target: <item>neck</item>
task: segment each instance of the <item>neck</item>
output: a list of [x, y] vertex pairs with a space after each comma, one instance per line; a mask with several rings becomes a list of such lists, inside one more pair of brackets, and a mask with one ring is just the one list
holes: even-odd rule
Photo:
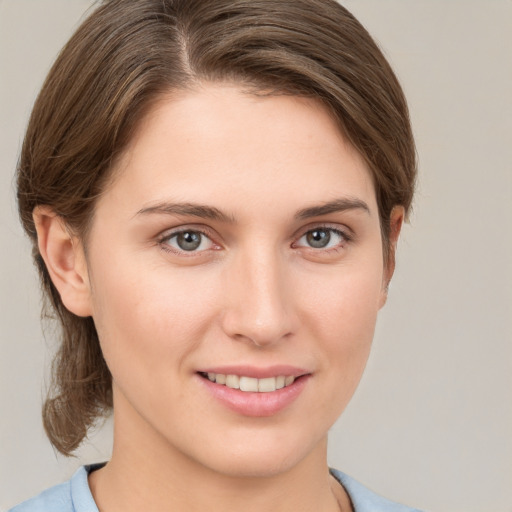
[[247, 512], [280, 512], [317, 511], [334, 512], [351, 510], [349, 500], [341, 486], [333, 482], [327, 467], [327, 438], [320, 440], [303, 460], [289, 468], [273, 468], [265, 474], [253, 475], [221, 472], [202, 464], [183, 453], [145, 426], [141, 418], [122, 419], [116, 414], [114, 420], [114, 446], [111, 461], [103, 468], [91, 474], [89, 478], [90, 487], [100, 512], [129, 512], [137, 510], [188, 512], [202, 511], [217, 512], [227, 512], [243, 510]]

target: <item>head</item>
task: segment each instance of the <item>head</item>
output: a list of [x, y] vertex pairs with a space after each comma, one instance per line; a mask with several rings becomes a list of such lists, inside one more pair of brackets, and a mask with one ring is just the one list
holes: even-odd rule
[[[397, 211], [408, 213], [412, 199], [416, 168], [414, 146], [405, 99], [391, 68], [365, 29], [338, 2], [327, 0], [112, 0], [103, 2], [80, 27], [62, 51], [51, 70], [33, 109], [18, 168], [18, 197], [21, 220], [34, 245], [34, 255], [47, 301], [47, 311], [55, 315], [62, 328], [62, 339], [53, 370], [54, 381], [43, 410], [45, 428], [54, 447], [68, 455], [80, 444], [93, 422], [112, 408], [112, 378], [99, 344], [97, 320], [88, 310], [72, 312], [66, 307], [41, 253], [37, 222], [54, 215], [68, 234], [82, 247], [85, 261], [94, 235], [94, 224], [101, 202], [116, 185], [126, 167], [127, 155], [144, 133], [144, 127], [165, 104], [197, 96], [202, 91], [217, 87], [222, 91], [230, 88], [260, 101], [298, 99], [310, 108], [318, 107], [368, 171], [378, 216], [385, 281], [392, 276], [397, 225], [403, 216], [392, 214]], [[243, 99], [219, 93], [226, 106]], [[289, 180], [295, 179], [291, 168]]]

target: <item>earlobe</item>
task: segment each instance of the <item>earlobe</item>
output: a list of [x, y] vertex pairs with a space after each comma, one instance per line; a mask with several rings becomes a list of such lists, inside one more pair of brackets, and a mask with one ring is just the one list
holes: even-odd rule
[[392, 209], [389, 221], [389, 238], [384, 272], [384, 276], [380, 307], [384, 306], [387, 300], [389, 285], [395, 269], [395, 262], [396, 248], [403, 223], [405, 215], [405, 209], [401, 206], [396, 206]]
[[90, 297], [90, 289], [85, 258], [82, 245], [76, 236], [72, 235], [62, 218], [57, 215], [50, 207], [39, 206], [34, 209], [33, 216], [38, 238], [39, 251], [45, 263], [53, 283], [59, 293], [64, 306], [71, 312], [82, 317], [91, 316], [92, 312]]

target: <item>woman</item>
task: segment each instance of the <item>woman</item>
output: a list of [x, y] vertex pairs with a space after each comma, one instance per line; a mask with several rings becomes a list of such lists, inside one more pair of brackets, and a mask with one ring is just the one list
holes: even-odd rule
[[81, 26], [57, 59], [34, 107], [19, 163], [18, 196], [22, 222], [34, 244], [34, 254], [47, 297], [62, 326], [62, 341], [54, 369], [54, 386], [44, 406], [43, 419], [51, 443], [67, 456], [77, 448], [96, 419], [114, 409], [114, 448], [110, 462], [81, 468], [73, 478], [13, 510], [229, 510], [411, 510], [378, 497], [342, 473], [326, 467], [327, 432], [352, 397], [367, 360], [378, 311], [385, 302], [401, 225], [410, 208], [415, 180], [415, 152], [405, 99], [392, 70], [364, 28], [335, 1], [113, 0], [104, 2]]

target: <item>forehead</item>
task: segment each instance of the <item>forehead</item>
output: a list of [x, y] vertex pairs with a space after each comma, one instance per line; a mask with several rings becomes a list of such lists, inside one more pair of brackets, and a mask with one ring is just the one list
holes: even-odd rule
[[192, 200], [204, 203], [226, 203], [243, 209], [256, 200], [262, 206], [275, 207], [277, 201], [285, 197], [300, 203], [327, 201], [342, 196], [364, 196], [364, 201], [373, 203], [375, 198], [371, 176], [361, 156], [344, 138], [336, 122], [320, 101], [293, 96], [279, 95], [254, 95], [232, 85], [216, 84], [163, 97], [154, 105], [139, 125], [133, 138], [116, 166], [114, 186], [118, 195], [125, 193], [137, 197], [139, 202], [174, 200]]

